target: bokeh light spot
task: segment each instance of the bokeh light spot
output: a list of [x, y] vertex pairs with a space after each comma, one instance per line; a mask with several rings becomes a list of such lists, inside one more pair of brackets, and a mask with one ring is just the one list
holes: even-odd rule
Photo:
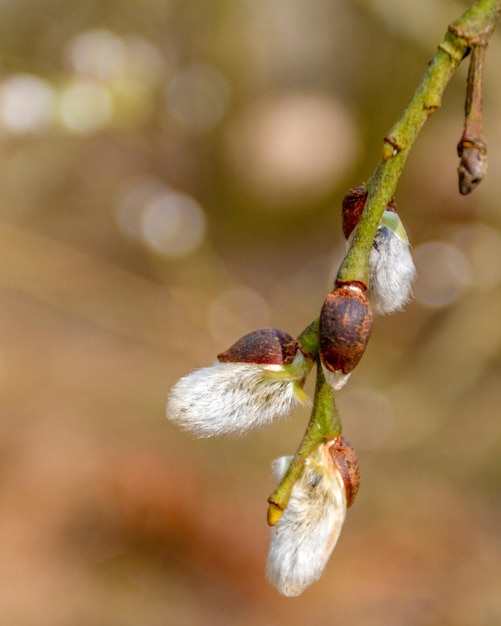
[[95, 29], [80, 33], [70, 40], [67, 50], [70, 65], [82, 76], [104, 80], [119, 75], [123, 67], [125, 59], [125, 48], [121, 39], [109, 30], [103, 29]]
[[42, 131], [51, 125], [55, 117], [56, 111], [56, 98], [55, 91], [47, 81], [36, 76], [28, 74], [17, 74], [7, 77], [0, 85], [0, 117], [3, 124], [10, 131], [21, 134]]
[[71, 39], [67, 45], [66, 54], [69, 66], [78, 74], [83, 77], [92, 78], [107, 82], [113, 82], [117, 80], [126, 80], [137, 81], [144, 85], [155, 86], [164, 81], [168, 68], [165, 56], [153, 43], [138, 35], [129, 35], [122, 37], [106, 29], [92, 29], [80, 33]]
[[417, 301], [424, 306], [431, 308], [440, 308], [448, 305], [460, 297], [471, 283], [471, 269], [467, 258], [457, 246], [441, 241], [432, 241], [418, 246], [412, 251], [417, 271], [417, 279], [414, 286], [414, 294]]
[[123, 128], [133, 128], [142, 126], [152, 115], [154, 108], [154, 96], [152, 90], [148, 89], [143, 83], [133, 80], [126, 79], [114, 81], [112, 90], [114, 105], [114, 117], [113, 121], [114, 125]]
[[113, 102], [110, 92], [104, 85], [92, 80], [76, 79], [64, 90], [61, 97], [61, 116], [63, 124], [70, 130], [77, 133], [88, 134], [101, 130], [110, 123], [113, 113]]
[[141, 229], [143, 238], [146, 244], [160, 254], [171, 257], [179, 257], [187, 255], [195, 251], [203, 240], [206, 229], [206, 220], [204, 212], [198, 203], [188, 195], [168, 190], [153, 197], [146, 205], [142, 216]]
[[211, 130], [220, 122], [226, 110], [229, 100], [229, 89], [227, 81], [217, 69], [211, 66], [202, 64], [196, 64], [185, 68], [172, 80], [167, 89], [167, 104], [170, 113], [178, 123], [189, 130], [201, 132]]
[[169, 59], [166, 52], [162, 52], [152, 43], [143, 37], [135, 35], [130, 35], [123, 38], [126, 52], [125, 65], [122, 72], [124, 77], [131, 80], [140, 82], [145, 85], [156, 86], [163, 83], [167, 75], [171, 73], [172, 69], [171, 67], [172, 63]]
[[117, 193], [115, 208], [115, 218], [118, 226], [123, 235], [132, 240], [142, 240], [142, 220], [144, 211], [146, 207], [156, 197], [165, 194], [168, 188], [163, 181], [152, 176], [140, 176], [126, 182]]
[[501, 231], [479, 222], [475, 222], [459, 226], [452, 233], [451, 241], [457, 245], [465, 255], [470, 263], [472, 276], [474, 277], [473, 287], [481, 291], [495, 288], [501, 281]]
[[258, 102], [249, 107], [230, 127], [227, 137], [228, 156], [238, 175], [244, 183], [268, 199], [291, 199], [300, 194], [300, 199], [305, 195], [313, 197], [321, 195], [335, 186], [347, 173], [353, 165], [359, 150], [359, 138], [352, 114], [341, 104], [332, 98], [319, 94], [288, 94]]

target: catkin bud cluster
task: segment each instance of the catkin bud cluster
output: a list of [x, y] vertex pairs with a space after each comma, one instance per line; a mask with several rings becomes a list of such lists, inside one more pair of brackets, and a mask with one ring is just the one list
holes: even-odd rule
[[[276, 525], [270, 529], [270, 547], [267, 564], [267, 578], [284, 596], [296, 596], [321, 576], [340, 535], [345, 520], [347, 509], [353, 502], [358, 490], [360, 479], [358, 462], [354, 449], [340, 436], [318, 446], [308, 458], [302, 475], [294, 485], [288, 505]], [[281, 457], [274, 462], [273, 471], [278, 480], [282, 479], [293, 457]]]
[[[387, 314], [402, 309], [412, 296], [412, 286], [415, 276], [415, 268], [410, 251], [409, 241], [403, 224], [397, 213], [394, 198], [386, 207], [374, 239], [369, 262], [369, 288], [368, 295], [373, 309], [376, 313]], [[343, 234], [349, 239], [361, 216], [367, 199], [367, 192], [364, 185], [350, 190], [343, 200], [342, 213]]]
[[196, 370], [181, 379], [172, 387], [167, 404], [167, 417], [181, 427], [201, 437], [208, 437], [231, 433], [242, 433], [290, 415], [297, 403], [308, 404], [308, 398], [303, 390], [304, 381], [314, 362], [302, 353], [296, 340], [280, 329], [266, 328], [249, 333], [240, 339], [226, 351], [218, 355], [218, 361], [210, 366]]
[[[360, 282], [337, 284], [325, 299], [317, 322], [313, 322], [297, 339], [277, 328], [265, 328], [247, 334], [219, 355], [211, 366], [195, 370], [175, 383], [170, 392], [167, 403], [167, 417], [181, 427], [201, 437], [235, 433], [239, 434], [290, 415], [298, 403], [308, 404], [309, 400], [303, 389], [307, 377], [314, 363], [319, 366], [317, 390], [329, 391], [321, 397], [334, 397], [326, 383], [337, 391], [344, 385], [364, 354], [373, 326], [373, 309], [380, 313], [389, 313], [400, 308], [408, 301], [415, 272], [404, 227], [396, 212], [395, 203], [391, 201], [383, 215], [374, 238], [369, 263], [370, 288]], [[276, 506], [279, 513], [273, 521], [267, 567], [268, 580], [284, 595], [295, 596], [320, 577], [337, 542], [349, 507], [357, 494], [360, 480], [358, 460], [354, 451], [342, 436], [331, 437], [341, 431], [332, 419], [334, 403], [319, 402], [327, 428], [317, 421], [318, 431], [309, 428], [305, 439], [314, 431], [313, 441], [295, 459], [288, 473], [292, 457], [282, 457], [274, 463], [274, 473], [281, 483], [275, 491], [285, 495]], [[343, 232], [348, 240], [351, 236], [363, 212], [367, 194], [364, 186], [350, 190], [343, 202]]]

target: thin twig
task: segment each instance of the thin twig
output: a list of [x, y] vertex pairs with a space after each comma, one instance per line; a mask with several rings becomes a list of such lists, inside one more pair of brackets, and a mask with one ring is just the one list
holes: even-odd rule
[[483, 134], [482, 95], [483, 64], [488, 43], [481, 42], [471, 46], [470, 62], [467, 80], [467, 86], [465, 106], [465, 122], [464, 131], [457, 148], [460, 163], [458, 167], [459, 189], [462, 196], [470, 193], [478, 186], [485, 176], [487, 168], [487, 148]]

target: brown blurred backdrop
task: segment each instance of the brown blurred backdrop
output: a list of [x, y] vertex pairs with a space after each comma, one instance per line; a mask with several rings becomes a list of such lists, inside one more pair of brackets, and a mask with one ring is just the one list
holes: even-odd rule
[[5, 0], [0, 3], [0, 429], [0, 623], [10, 626], [346, 625], [493, 625], [501, 623], [501, 360], [501, 117], [501, 32], [492, 37], [486, 66], [485, 123], [490, 159], [489, 176], [470, 198], [457, 192], [455, 147], [461, 135], [466, 68], [462, 67], [447, 90], [443, 108], [428, 122], [409, 160], [396, 200], [410, 235], [419, 275], [414, 300], [404, 313], [378, 319], [365, 358], [339, 397], [345, 436], [360, 453], [362, 487], [323, 579], [297, 599], [283, 599], [263, 580], [267, 546], [266, 499], [274, 487], [269, 468], [274, 457], [294, 453], [308, 419], [307, 413], [242, 438], [200, 441], [178, 431], [164, 417], [167, 390], [179, 376], [207, 364], [245, 332], [269, 325], [297, 334], [317, 315], [343, 253], [339, 205], [346, 190], [368, 178], [378, 161], [382, 138], [409, 98], [447, 26], [467, 5], [456, 1], [341, 0]]

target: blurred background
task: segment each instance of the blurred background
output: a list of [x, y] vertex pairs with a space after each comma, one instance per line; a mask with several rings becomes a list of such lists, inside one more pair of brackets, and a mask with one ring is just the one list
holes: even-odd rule
[[409, 159], [396, 199], [410, 236], [418, 272], [414, 300], [403, 313], [377, 319], [366, 356], [338, 398], [346, 437], [359, 452], [362, 487], [323, 578], [297, 599], [284, 599], [263, 579], [268, 540], [266, 499], [274, 487], [269, 468], [274, 457], [295, 452], [307, 422], [307, 412], [239, 439], [195, 440], [165, 420], [165, 398], [175, 379], [209, 363], [241, 335], [267, 325], [297, 334], [316, 317], [344, 252], [339, 206], [347, 189], [368, 179], [379, 160], [382, 138], [403, 109], [449, 23], [467, 7], [465, 2], [426, 0], [212, 0], [3, 0], [0, 4], [0, 398], [0, 622], [8, 626], [319, 625], [492, 625], [501, 623], [501, 389], [500, 380], [501, 184], [501, 31], [493, 37], [486, 60], [485, 125], [490, 164], [487, 178], [471, 197], [458, 195], [456, 146], [462, 132], [466, 67], [461, 67], [448, 88], [442, 107], [427, 123]]

